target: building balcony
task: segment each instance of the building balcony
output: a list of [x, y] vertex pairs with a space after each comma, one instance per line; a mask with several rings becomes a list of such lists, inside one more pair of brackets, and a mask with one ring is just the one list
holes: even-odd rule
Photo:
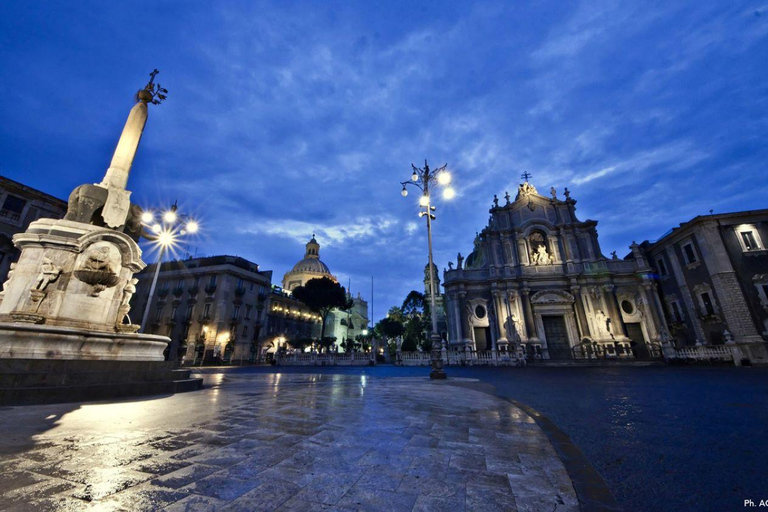
[[0, 210], [0, 217], [1, 219], [13, 222], [18, 222], [20, 219], [20, 213], [8, 210]]

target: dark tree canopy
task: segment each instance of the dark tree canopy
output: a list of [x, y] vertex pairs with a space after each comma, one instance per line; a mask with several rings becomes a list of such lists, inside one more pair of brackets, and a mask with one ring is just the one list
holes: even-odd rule
[[322, 323], [321, 338], [325, 338], [325, 330], [326, 318], [330, 311], [334, 309], [347, 310], [351, 308], [353, 304], [347, 297], [345, 288], [330, 278], [324, 277], [309, 280], [305, 284], [294, 289], [292, 293], [295, 298], [303, 303], [313, 311], [321, 315]]
[[404, 316], [409, 317], [417, 315], [422, 315], [424, 312], [425, 298], [424, 294], [412, 289], [407, 296], [402, 305], [401, 310]]
[[404, 328], [403, 323], [392, 317], [386, 317], [378, 322], [375, 328], [378, 334], [388, 340], [396, 338], [404, 333]]

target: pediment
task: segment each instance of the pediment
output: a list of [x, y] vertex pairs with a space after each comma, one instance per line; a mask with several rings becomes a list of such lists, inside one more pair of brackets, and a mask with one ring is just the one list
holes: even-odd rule
[[569, 293], [562, 290], [542, 290], [532, 295], [531, 302], [535, 304], [572, 304], [574, 301], [574, 297]]

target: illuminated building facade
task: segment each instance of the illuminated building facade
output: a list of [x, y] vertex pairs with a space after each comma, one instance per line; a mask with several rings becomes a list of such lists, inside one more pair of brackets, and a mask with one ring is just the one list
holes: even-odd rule
[[[167, 335], [172, 341], [168, 351], [177, 355], [187, 363], [248, 362], [256, 359], [260, 337], [266, 322], [272, 271], [260, 271], [257, 264], [236, 256], [214, 256], [164, 262], [161, 267], [156, 288], [149, 311], [147, 333]], [[141, 322], [156, 264], [147, 267], [136, 276], [139, 280], [131, 304], [138, 317], [131, 320], [135, 323]]]
[[547, 198], [526, 181], [520, 185], [514, 202], [507, 193], [503, 205], [495, 196], [488, 225], [475, 238], [474, 249], [465, 261], [459, 253], [455, 269], [452, 262], [444, 273], [445, 309], [448, 322], [449, 349], [477, 351], [496, 350], [528, 355], [533, 358], [568, 360], [593, 356], [623, 358], [660, 356], [658, 348], [664, 337], [663, 322], [650, 268], [637, 245], [632, 245], [632, 254], [623, 260], [605, 257], [600, 250], [595, 220], [580, 221], [575, 214], [575, 202], [566, 188], [564, 198], [558, 198], [554, 187]]

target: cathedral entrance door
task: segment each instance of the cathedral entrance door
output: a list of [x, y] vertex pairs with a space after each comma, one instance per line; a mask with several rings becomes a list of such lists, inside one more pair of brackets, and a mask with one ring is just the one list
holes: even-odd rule
[[632, 340], [631, 345], [634, 356], [639, 359], [650, 359], [651, 355], [646, 344], [641, 325], [640, 323], [635, 322], [633, 323], [625, 323], [627, 334], [628, 337]]
[[484, 351], [490, 349], [490, 327], [474, 327], [474, 336], [476, 348], [476, 351]]
[[556, 316], [543, 316], [541, 317], [548, 348], [550, 359], [572, 359], [573, 356], [568, 338], [567, 330], [564, 317], [561, 314]]

